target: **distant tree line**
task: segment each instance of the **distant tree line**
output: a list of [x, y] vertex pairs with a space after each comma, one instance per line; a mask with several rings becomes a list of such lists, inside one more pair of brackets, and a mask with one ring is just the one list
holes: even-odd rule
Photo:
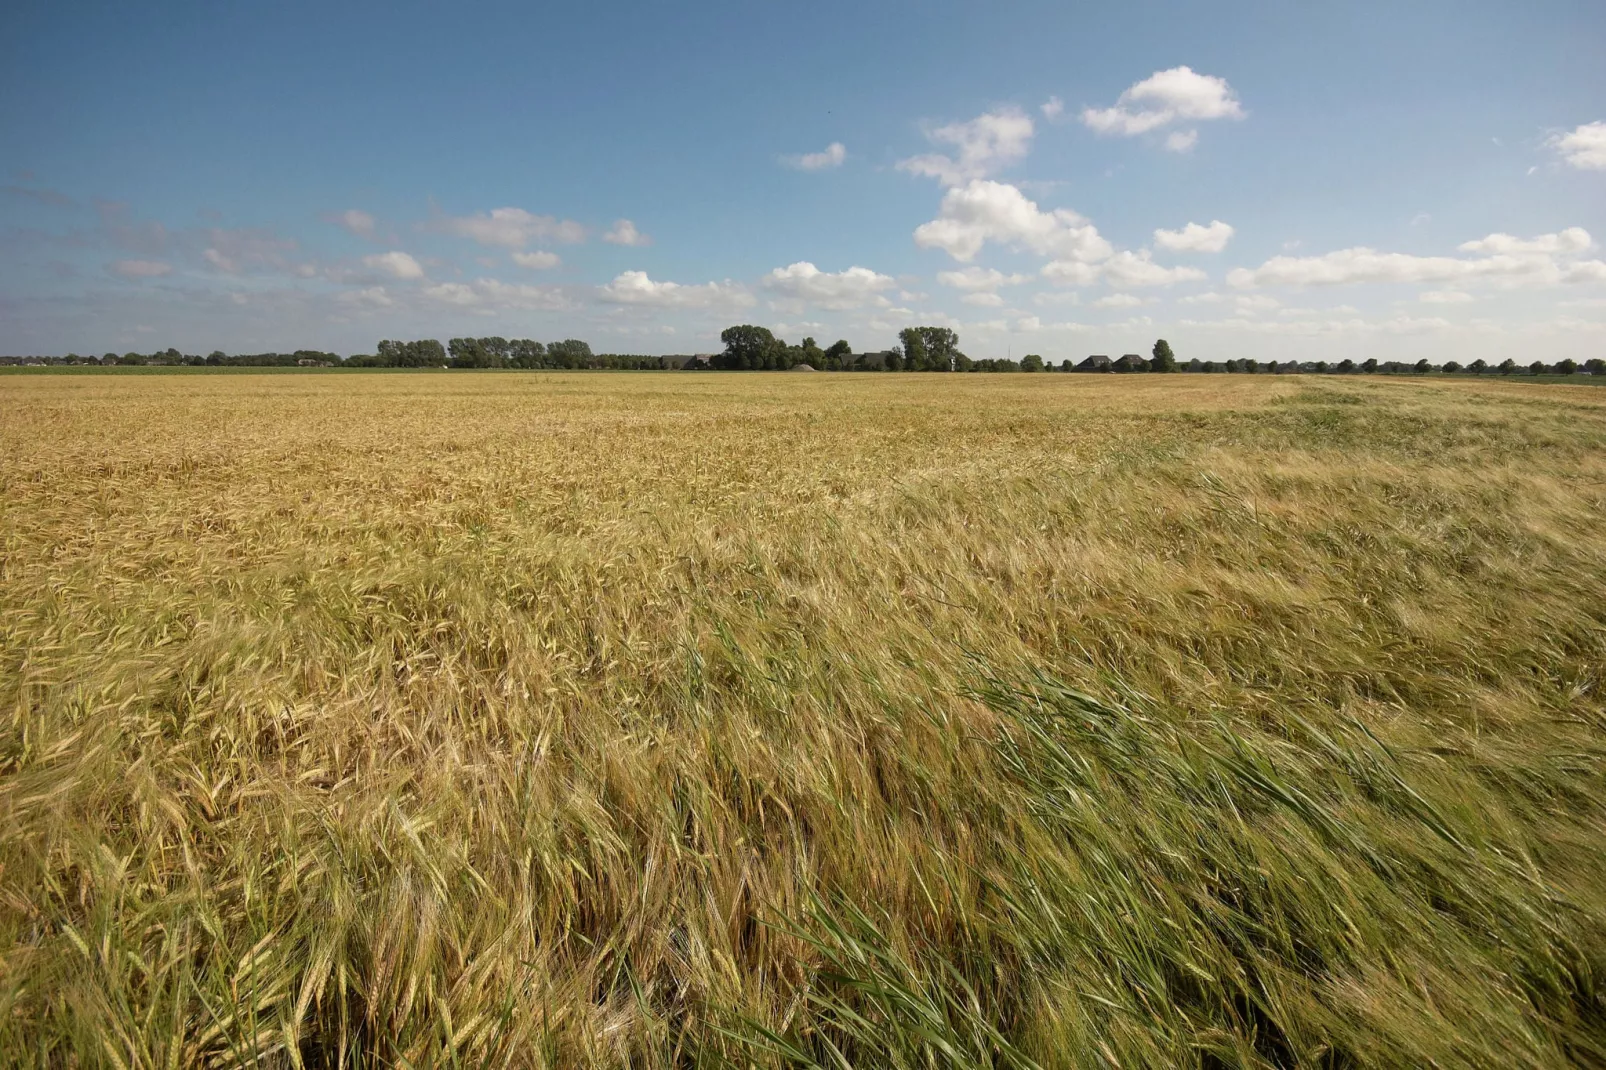
[[171, 348], [156, 352], [54, 357], [0, 356], [0, 365], [48, 364], [151, 365], [250, 367], [449, 368], [466, 369], [771, 370], [958, 372], [1016, 372], [1139, 373], [1572, 375], [1580, 372], [1606, 376], [1606, 360], [1534, 362], [1524, 366], [1509, 358], [1496, 366], [1479, 359], [1464, 366], [1459, 363], [1352, 361], [1257, 361], [1251, 358], [1179, 362], [1167, 340], [1156, 340], [1148, 358], [1135, 354], [1064, 359], [1057, 365], [1036, 353], [1018, 359], [973, 359], [960, 350], [957, 332], [947, 327], [919, 326], [901, 330], [898, 344], [889, 349], [856, 354], [844, 339], [822, 349], [811, 336], [794, 345], [776, 337], [768, 328], [747, 324], [728, 327], [720, 336], [724, 347], [720, 353], [679, 356], [594, 354], [587, 342], [573, 338], [549, 343], [499, 337], [453, 338], [444, 346], [436, 339], [379, 341], [374, 353], [343, 357], [331, 352], [306, 350], [284, 353], [190, 355]]
[[25, 364], [128, 366], [163, 365], [176, 366], [288, 367], [303, 366], [334, 366], [343, 363], [342, 357], [335, 353], [309, 350], [301, 350], [291, 353], [227, 354], [217, 350], [206, 356], [180, 353], [176, 348], [145, 354], [131, 352], [119, 354], [110, 351], [99, 357], [74, 354], [58, 357], [28, 357], [0, 356], [0, 364], [12, 365]]
[[1078, 362], [1066, 357], [1057, 367], [1038, 354], [1027, 354], [1019, 359], [972, 359], [959, 349], [957, 333], [942, 327], [909, 327], [900, 332], [898, 345], [888, 350], [855, 355], [846, 341], [839, 341], [822, 351], [811, 337], [794, 347], [775, 337], [769, 329], [751, 325], [730, 326], [721, 334], [724, 351], [686, 364], [687, 368], [717, 370], [785, 370], [805, 366], [818, 370], [956, 372], [1207, 373], [1274, 374], [1509, 374], [1569, 375], [1581, 372], [1606, 376], [1606, 360], [1595, 358], [1581, 365], [1568, 358], [1550, 365], [1538, 360], [1524, 368], [1509, 359], [1494, 367], [1479, 359], [1464, 368], [1454, 360], [1438, 367], [1424, 359], [1413, 363], [1345, 360], [1331, 364], [1325, 361], [1262, 362], [1249, 358], [1220, 361], [1178, 361], [1168, 340], [1156, 340], [1147, 359], [1136, 353], [1115, 358], [1093, 355]]

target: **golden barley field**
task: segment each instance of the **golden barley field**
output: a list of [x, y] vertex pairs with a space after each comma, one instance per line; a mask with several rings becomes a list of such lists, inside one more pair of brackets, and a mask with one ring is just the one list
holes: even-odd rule
[[375, 373], [371, 374], [0, 376], [0, 1051], [6, 1064], [77, 1067], [1546, 1067], [1606, 1064], [1606, 392], [1582, 386], [1267, 376]]

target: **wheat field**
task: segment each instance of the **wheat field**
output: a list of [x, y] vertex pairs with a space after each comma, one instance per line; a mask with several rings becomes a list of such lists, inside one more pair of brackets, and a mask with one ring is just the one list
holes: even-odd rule
[[0, 377], [0, 1052], [8, 1065], [91, 1067], [1547, 1067], [1606, 1063], [1606, 393], [1582, 387], [1295, 377], [379, 373]]

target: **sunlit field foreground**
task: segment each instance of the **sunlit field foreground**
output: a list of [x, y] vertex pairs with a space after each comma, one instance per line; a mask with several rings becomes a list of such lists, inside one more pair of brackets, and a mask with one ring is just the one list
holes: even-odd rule
[[73, 1066], [1548, 1067], [1606, 1061], [1606, 392], [1539, 385], [1244, 376], [938, 376], [428, 373], [358, 376], [11, 377], [0, 380], [0, 1046], [4, 1063]]

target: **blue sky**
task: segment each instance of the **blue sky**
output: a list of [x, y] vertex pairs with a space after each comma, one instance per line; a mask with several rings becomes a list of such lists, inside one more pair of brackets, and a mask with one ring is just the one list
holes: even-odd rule
[[1597, 2], [1265, 4], [828, 3], [807, 4], [8, 4], [0, 23], [0, 353], [319, 349], [369, 353], [380, 337], [583, 337], [598, 351], [650, 353], [712, 351], [723, 326], [754, 321], [788, 337], [884, 348], [906, 324], [949, 324], [973, 357], [1039, 352], [1052, 359], [1142, 350], [1163, 335], [1182, 357], [1500, 359], [1600, 355], [1606, 337], [1606, 6]]

